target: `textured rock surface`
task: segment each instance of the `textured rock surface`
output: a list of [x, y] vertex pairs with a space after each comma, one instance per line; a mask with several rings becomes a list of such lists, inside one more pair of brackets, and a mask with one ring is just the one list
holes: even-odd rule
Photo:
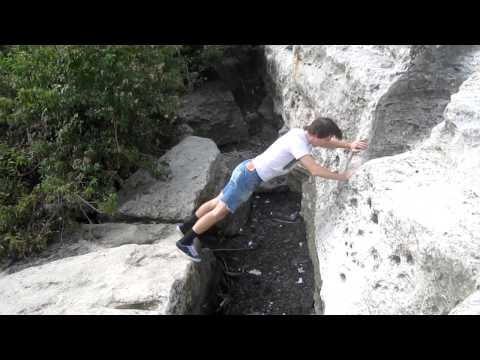
[[191, 215], [200, 204], [214, 194], [214, 185], [213, 178], [217, 168], [217, 163], [220, 153], [214, 142], [209, 139], [191, 136], [183, 140], [160, 159], [160, 163], [167, 163], [171, 174], [167, 180], [156, 180], [144, 170], [139, 170], [128, 179], [119, 195], [119, 204], [118, 217], [127, 219], [140, 220], [144, 219], [170, 223], [179, 222]]
[[347, 166], [362, 167], [347, 184], [311, 178], [303, 182], [302, 212], [306, 223], [310, 249], [317, 272], [316, 309], [318, 313], [335, 314], [445, 314], [474, 291], [476, 277], [480, 267], [479, 212], [480, 205], [479, 172], [479, 80], [475, 70], [480, 62], [480, 46], [266, 46], [266, 53], [270, 87], [274, 97], [276, 112], [282, 114], [288, 127], [302, 126], [309, 123], [317, 114], [336, 118], [347, 139], [369, 138], [371, 146], [369, 151], [350, 160], [348, 153], [340, 150], [324, 150], [314, 152], [320, 163], [334, 170], [342, 170]]
[[68, 257], [81, 255], [100, 250], [128, 244], [137, 244], [139, 245], [152, 244], [160, 239], [167, 238], [171, 235], [174, 228], [172, 224], [137, 224], [115, 223], [105, 223], [101, 224], [82, 224], [68, 233], [64, 233], [61, 240], [59, 239], [51, 244], [39, 256], [22, 260], [16, 262], [5, 270], [6, 274], [20, 271], [29, 267], [42, 265], [50, 262]]
[[216, 262], [210, 252], [203, 253], [204, 262], [197, 264], [193, 263], [178, 253], [175, 248], [175, 241], [178, 235], [173, 225], [102, 224], [98, 225], [83, 226], [75, 235], [68, 239], [60, 251], [52, 252], [52, 256], [41, 259], [21, 269], [10, 269], [0, 275], [0, 314], [178, 314], [199, 313], [203, 311], [217, 280]]
[[480, 315], [480, 291], [476, 290], [478, 291], [475, 292], [466, 299], [461, 303], [454, 308], [449, 314], [450, 315]]
[[231, 92], [220, 82], [209, 83], [183, 98], [181, 108], [178, 115], [180, 119], [193, 129], [194, 135], [202, 137], [207, 137], [212, 139], [219, 146], [230, 143], [235, 143], [248, 139], [248, 126], [244, 120], [240, 109], [236, 103]]
[[376, 108], [371, 138], [372, 142], [368, 158], [397, 154], [411, 149], [422, 140], [428, 137], [432, 128], [443, 120], [443, 112], [452, 95], [474, 70], [480, 61], [473, 46], [439, 46], [426, 48], [418, 55], [413, 57], [406, 72], [400, 76], [381, 99]]

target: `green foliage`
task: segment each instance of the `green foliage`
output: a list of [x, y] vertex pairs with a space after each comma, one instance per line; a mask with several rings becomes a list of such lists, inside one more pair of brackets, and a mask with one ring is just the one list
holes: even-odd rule
[[4, 144], [0, 143], [0, 185], [0, 257], [12, 253], [19, 256], [24, 256], [33, 251], [43, 248], [50, 235], [50, 220], [45, 222], [41, 220], [45, 215], [40, 205], [41, 195], [31, 189], [28, 169], [32, 166], [32, 155], [26, 152], [9, 147]]
[[226, 48], [221, 45], [184, 45], [178, 50], [184, 62], [184, 68], [186, 76], [186, 83], [189, 89], [192, 89], [200, 84], [207, 79], [212, 70], [212, 65], [221, 59]]
[[170, 146], [179, 98], [186, 90], [204, 80], [213, 61], [218, 60], [222, 53], [220, 46], [191, 46], [187, 45], [147, 46], [120, 45], [112, 46], [85, 45], [33, 46], [23, 45], [0, 48], [0, 256], [22, 257], [44, 247], [52, 236], [72, 220], [95, 211], [111, 214], [115, 211], [117, 200], [116, 194], [124, 179], [140, 166], [150, 169], [154, 175], [162, 176], [163, 170], [153, 165], [152, 159]]

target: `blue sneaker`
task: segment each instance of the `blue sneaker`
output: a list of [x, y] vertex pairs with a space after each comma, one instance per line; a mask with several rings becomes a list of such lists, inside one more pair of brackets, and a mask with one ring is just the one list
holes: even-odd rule
[[178, 241], [177, 240], [176, 245], [177, 249], [184, 255], [188, 257], [191, 260], [195, 262], [201, 262], [201, 259], [198, 253], [193, 245], [187, 246], [189, 245], [183, 245]]

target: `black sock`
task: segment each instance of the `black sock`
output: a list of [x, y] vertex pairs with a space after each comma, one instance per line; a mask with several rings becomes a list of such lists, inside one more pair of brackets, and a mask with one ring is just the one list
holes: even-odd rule
[[194, 214], [192, 215], [184, 221], [184, 223], [180, 225], [180, 227], [183, 233], [186, 234], [188, 230], [190, 230], [198, 220], [198, 217]]
[[192, 230], [194, 229], [190, 229], [183, 237], [183, 238], [179, 240], [180, 244], [187, 246], [191, 246], [192, 245], [194, 240], [198, 235]]

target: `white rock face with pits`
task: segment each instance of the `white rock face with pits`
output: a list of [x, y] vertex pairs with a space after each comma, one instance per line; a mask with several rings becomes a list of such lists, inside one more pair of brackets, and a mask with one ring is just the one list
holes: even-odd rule
[[316, 312], [327, 314], [446, 314], [476, 290], [476, 280], [480, 267], [480, 141], [480, 46], [431, 46], [267, 46], [265, 52], [276, 111], [282, 114], [290, 128], [304, 126], [317, 116], [331, 116], [344, 131], [344, 137], [351, 140], [369, 138], [370, 150], [352, 157], [344, 150], [321, 150], [313, 152], [319, 163], [333, 170], [343, 171], [347, 166], [361, 167], [348, 182], [342, 183], [312, 177], [303, 182], [302, 213], [306, 222], [309, 244], [316, 270]]

